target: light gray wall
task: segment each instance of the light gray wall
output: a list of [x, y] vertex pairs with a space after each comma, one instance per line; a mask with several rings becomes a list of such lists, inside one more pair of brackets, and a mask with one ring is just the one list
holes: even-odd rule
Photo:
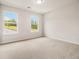
[[[18, 18], [18, 23], [17, 21], [18, 25], [17, 23], [18, 28], [18, 32], [14, 34], [9, 34], [5, 35], [5, 33], [3, 36], [2, 43], [10, 42], [15, 41], [27, 39], [39, 37], [43, 35], [42, 30], [43, 30], [42, 27], [42, 15], [40, 14], [28, 11], [16, 8], [13, 7], [3, 6], [3, 10], [6, 11], [6, 10], [9, 11], [15, 12], [18, 17], [17, 20]], [[30, 25], [31, 21], [31, 16], [37, 16], [39, 21], [39, 27], [40, 27], [38, 32], [31, 32], [31, 23]]]
[[79, 2], [75, 2], [77, 3], [73, 3], [59, 8], [48, 13], [44, 16], [45, 20], [44, 19], [45, 23], [45, 35], [49, 37], [50, 38], [55, 39], [62, 40], [70, 42], [77, 43], [79, 44]]

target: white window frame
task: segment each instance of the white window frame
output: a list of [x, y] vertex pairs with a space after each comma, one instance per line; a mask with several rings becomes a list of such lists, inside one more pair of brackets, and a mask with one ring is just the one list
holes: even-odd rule
[[[30, 21], [31, 25], [30, 28], [31, 26], [31, 31], [32, 33], [37, 32], [39, 32], [39, 25], [40, 27], [39, 21], [39, 17], [35, 15], [32, 15], [31, 18], [31, 23]], [[37, 25], [37, 29], [34, 31], [32, 31], [32, 17], [36, 17], [37, 19], [36, 18]]]
[[[14, 11], [7, 10], [3, 10], [2, 14], [3, 13], [7, 12], [11, 12], [15, 14], [16, 14], [16, 22], [17, 26], [16, 24], [16, 29], [15, 33], [5, 33], [4, 30], [3, 30], [3, 35], [8, 35], [17, 34], [18, 32], [18, 16], [16, 12]], [[4, 29], [4, 19], [3, 20], [3, 29]], [[2, 17], [4, 18], [4, 16]]]

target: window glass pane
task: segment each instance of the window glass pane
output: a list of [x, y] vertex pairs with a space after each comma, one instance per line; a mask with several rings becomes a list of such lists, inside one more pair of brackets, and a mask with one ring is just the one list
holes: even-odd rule
[[5, 11], [7, 12], [3, 12], [3, 19], [4, 17], [3, 21], [4, 25], [3, 23], [4, 33], [15, 33], [17, 30], [17, 22], [16, 24], [17, 17], [15, 13], [13, 12]]
[[32, 16], [31, 19], [31, 31], [33, 32], [38, 31], [38, 18], [36, 16]]

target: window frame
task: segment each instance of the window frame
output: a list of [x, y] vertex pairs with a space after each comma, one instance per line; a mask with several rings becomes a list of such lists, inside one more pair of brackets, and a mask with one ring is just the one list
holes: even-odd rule
[[[39, 17], [35, 15], [33, 15], [32, 14], [30, 23], [31, 31], [30, 29], [31, 33], [39, 32], [39, 24], [40, 26], [39, 21]], [[37, 29], [34, 31], [32, 31], [32, 17], [36, 17]]]
[[[11, 12], [15, 14], [16, 16], [16, 29], [15, 33], [5, 33], [3, 29], [3, 35], [8, 35], [17, 34], [18, 32], [18, 15], [16, 11], [8, 10], [5, 9], [5, 11], [4, 9], [2, 13], [9, 12]], [[3, 25], [2, 27], [3, 27], [4, 30], [4, 24], [5, 26], [4, 22], [4, 18], [3, 21], [2, 20]], [[4, 17], [2, 14], [3, 19]]]

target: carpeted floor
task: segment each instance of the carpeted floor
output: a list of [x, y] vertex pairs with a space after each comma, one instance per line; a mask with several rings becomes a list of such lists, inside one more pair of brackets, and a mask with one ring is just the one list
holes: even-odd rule
[[49, 39], [45, 37], [46, 38], [41, 38], [29, 40], [15, 43], [8, 44], [6, 45], [0, 46], [0, 59], [79, 59], [79, 46], [74, 44], [69, 43], [56, 40], [52, 39]]

